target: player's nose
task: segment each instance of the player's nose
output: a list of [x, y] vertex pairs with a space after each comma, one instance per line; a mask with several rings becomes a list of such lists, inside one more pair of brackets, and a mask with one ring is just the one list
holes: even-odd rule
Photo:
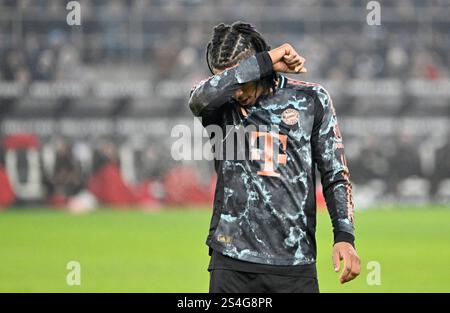
[[240, 97], [241, 99], [244, 93], [242, 90], [243, 89], [239, 89], [237, 90], [236, 90], [234, 95], [235, 97], [235, 99], [240, 100]]

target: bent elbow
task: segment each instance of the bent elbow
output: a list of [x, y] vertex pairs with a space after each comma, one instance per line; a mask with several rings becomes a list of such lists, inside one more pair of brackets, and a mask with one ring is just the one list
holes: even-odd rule
[[189, 100], [189, 107], [194, 116], [199, 116], [201, 115], [201, 111], [204, 109], [205, 105], [193, 94]]

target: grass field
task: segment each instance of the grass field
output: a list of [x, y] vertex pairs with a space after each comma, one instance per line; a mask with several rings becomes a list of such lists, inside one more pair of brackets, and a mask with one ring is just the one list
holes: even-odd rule
[[[206, 269], [208, 261], [207, 249], [204, 243], [209, 225], [210, 214], [209, 210], [169, 210], [158, 213], [102, 211], [78, 216], [42, 209], [12, 210], [0, 214], [0, 292], [207, 292], [209, 275]], [[319, 283], [322, 292], [450, 292], [450, 207], [429, 207], [411, 209], [401, 208], [397, 209], [387, 208], [357, 212], [357, 248], [363, 263], [362, 273], [358, 279], [346, 285], [340, 285], [331, 265], [331, 255], [332, 235], [330, 222], [327, 213], [318, 213], [318, 263]], [[70, 286], [66, 285], [67, 263], [73, 259], [81, 264], [81, 286]], [[381, 266], [381, 285], [368, 286], [366, 279], [368, 272], [366, 266], [369, 261], [378, 261]]]

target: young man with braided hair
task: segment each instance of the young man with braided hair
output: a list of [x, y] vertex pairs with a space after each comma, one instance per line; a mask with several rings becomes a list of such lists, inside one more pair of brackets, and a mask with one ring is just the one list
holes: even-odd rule
[[[245, 148], [234, 142], [236, 149], [246, 149], [245, 157], [241, 160], [216, 158], [215, 165], [218, 178], [215, 194], [213, 213], [209, 235], [206, 242], [210, 249], [210, 292], [318, 292], [316, 265], [316, 251], [315, 228], [316, 223], [315, 166], [319, 169], [325, 198], [333, 226], [334, 242], [332, 256], [335, 272], [339, 271], [340, 261], [344, 260], [344, 268], [339, 278], [342, 284], [353, 279], [360, 273], [360, 261], [354, 247], [353, 207], [351, 185], [341, 137], [332, 101], [328, 93], [321, 85], [288, 78], [280, 73], [300, 74], [306, 72], [305, 61], [288, 43], [271, 50], [261, 35], [249, 23], [236, 22], [231, 25], [220, 24], [216, 26], [211, 40], [207, 46], [206, 57], [208, 66], [213, 75], [192, 88], [189, 105], [194, 115], [200, 118], [205, 127], [215, 125], [225, 131], [227, 124], [235, 128], [253, 126], [257, 130], [245, 135]], [[218, 142], [226, 149], [226, 142], [230, 135]]]

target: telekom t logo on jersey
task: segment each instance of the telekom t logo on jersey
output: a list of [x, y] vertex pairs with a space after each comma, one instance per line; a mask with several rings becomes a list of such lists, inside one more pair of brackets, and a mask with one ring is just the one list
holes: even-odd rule
[[[257, 172], [258, 175], [267, 176], [279, 177], [281, 175], [275, 171], [274, 164], [274, 139], [278, 140], [282, 147], [282, 149], [285, 153], [287, 146], [287, 135], [282, 135], [277, 133], [269, 132], [260, 132], [256, 131], [251, 133], [250, 141], [251, 151], [250, 160], [263, 161], [263, 169]], [[277, 164], [285, 165], [287, 161], [287, 156], [285, 154], [278, 153], [277, 158]], [[258, 138], [260, 138], [261, 136], [264, 140], [264, 147], [263, 151], [255, 147]]]

